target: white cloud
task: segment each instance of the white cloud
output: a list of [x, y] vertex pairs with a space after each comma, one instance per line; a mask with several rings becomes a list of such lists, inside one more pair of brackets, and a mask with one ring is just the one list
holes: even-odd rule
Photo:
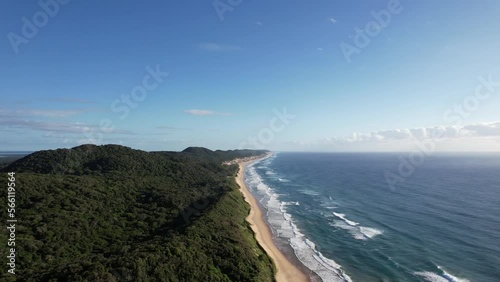
[[80, 109], [66, 110], [57, 110], [35, 109], [18, 109], [14, 110], [6, 109], [0, 109], [0, 116], [13, 117], [32, 117], [36, 116], [47, 117], [66, 117], [80, 114], [85, 111]]
[[225, 113], [209, 110], [191, 109], [190, 110], [186, 110], [183, 112], [185, 112], [192, 115], [202, 116], [225, 115], [223, 116], [233, 115], [230, 113]]
[[49, 98], [47, 99], [48, 101], [66, 103], [70, 103], [87, 104], [91, 104], [96, 102], [84, 99], [71, 97], [56, 97], [54, 98]]
[[458, 139], [475, 138], [496, 137], [500, 138], [500, 121], [488, 122], [472, 124], [461, 126], [440, 126], [405, 129], [397, 129], [378, 131], [363, 134], [355, 132], [347, 136], [327, 138], [309, 143], [324, 144], [335, 144], [358, 143], [378, 143], [390, 141], [400, 141], [432, 139], [439, 133], [440, 139]]
[[500, 136], [500, 122], [496, 122], [492, 123], [473, 124], [464, 126], [464, 129], [476, 136]]
[[100, 131], [104, 133], [115, 134], [135, 134], [127, 130], [107, 129], [106, 130], [100, 129], [98, 125], [94, 124], [95, 125], [77, 122], [71, 123], [61, 123], [47, 122], [28, 120], [21, 118], [16, 117], [12, 117], [8, 118], [0, 117], [0, 127], [4, 127], [14, 129], [26, 129], [47, 132], [59, 132], [67, 134], [82, 134], [87, 131]]
[[239, 46], [235, 45], [227, 45], [214, 43], [206, 42], [198, 45], [199, 48], [203, 50], [215, 52], [233, 51], [237, 51], [243, 49]]
[[65, 117], [79, 114], [83, 112], [84, 111], [78, 110], [29, 110], [24, 112], [28, 115], [36, 116], [53, 117]]
[[329, 18], [329, 21], [334, 24], [337, 23], [337, 20], [333, 18]]
[[257, 22], [254, 22], [254, 24], [259, 26], [263, 26], [263, 22], [259, 21], [255, 21]]
[[181, 130], [190, 130], [187, 128], [182, 128], [170, 126], [158, 126], [154, 128], [157, 128], [155, 129], [166, 130], [170, 130], [174, 131]]

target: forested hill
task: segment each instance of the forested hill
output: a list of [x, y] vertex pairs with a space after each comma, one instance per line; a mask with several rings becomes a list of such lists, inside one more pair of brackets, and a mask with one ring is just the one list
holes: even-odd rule
[[261, 155], [265, 154], [269, 151], [261, 150], [248, 150], [212, 151], [208, 149], [199, 147], [190, 147], [181, 152], [147, 152], [118, 145], [106, 145], [102, 146], [90, 145], [84, 145], [69, 149], [65, 149], [49, 150], [36, 152], [16, 161], [3, 171], [10, 171], [40, 173], [45, 174], [72, 174], [76, 175], [89, 174], [96, 174], [114, 172], [130, 172], [149, 175], [162, 175], [169, 172], [167, 168], [175, 168], [171, 166], [174, 163], [187, 165], [191, 165], [195, 162], [218, 163], [238, 158]]
[[232, 160], [237, 158], [241, 158], [262, 155], [263, 155], [269, 152], [265, 150], [235, 150], [223, 151], [219, 150], [215, 151], [212, 151], [208, 149], [200, 147], [190, 147], [181, 152], [187, 154], [192, 154], [198, 157], [204, 157], [217, 160], [222, 162]]
[[[0, 182], [3, 187], [7, 186], [7, 172], [16, 172], [16, 217], [18, 221], [16, 228], [16, 281], [274, 281], [274, 268], [269, 258], [257, 244], [245, 218], [249, 210], [234, 180], [237, 166], [223, 166], [222, 162], [237, 158], [266, 154], [266, 151], [243, 150], [227, 151], [213, 151], [203, 148], [189, 148], [181, 152], [147, 152], [116, 145], [95, 146], [85, 145], [70, 149], [63, 149], [37, 152], [16, 161], [4, 169]], [[14, 277], [4, 271], [0, 277], [2, 281], [15, 281]], [[7, 233], [5, 229], [0, 237], [0, 245], [7, 246]], [[6, 209], [0, 209], [2, 218], [7, 218]], [[6, 256], [2, 256], [3, 266], [8, 262]], [[6, 197], [2, 197], [4, 207], [7, 203]]]

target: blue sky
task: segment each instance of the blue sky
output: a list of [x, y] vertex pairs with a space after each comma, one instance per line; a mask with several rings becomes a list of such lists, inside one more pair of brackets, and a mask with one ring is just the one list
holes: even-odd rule
[[[0, 2], [0, 63], [0, 150], [34, 150], [76, 146], [83, 143], [115, 143], [146, 150], [181, 150], [189, 146], [202, 146], [214, 149], [225, 149], [262, 147], [274, 150], [313, 151], [373, 151], [414, 150], [418, 144], [433, 140], [438, 150], [470, 151], [479, 150], [500, 151], [500, 36], [500, 1], [482, 0], [480, 5], [472, 1], [349, 1], [345, 0], [291, 1], [72, 1], [65, 0], [19, 1]], [[341, 46], [347, 46], [356, 52], [347, 55]], [[438, 140], [432, 138], [432, 132], [440, 132]]]

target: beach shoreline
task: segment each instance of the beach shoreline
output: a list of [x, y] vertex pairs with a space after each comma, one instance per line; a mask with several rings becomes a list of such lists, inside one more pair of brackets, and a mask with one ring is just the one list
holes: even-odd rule
[[239, 185], [246, 202], [250, 205], [251, 209], [249, 214], [246, 219], [250, 224], [256, 239], [269, 257], [271, 257], [277, 269], [275, 278], [279, 282], [299, 282], [310, 281], [309, 277], [297, 266], [288, 259], [279, 249], [274, 242], [272, 232], [268, 224], [264, 218], [264, 214], [257, 201], [248, 189], [244, 181], [244, 172], [247, 165], [261, 159], [260, 157], [259, 159], [245, 160], [238, 162], [239, 170], [236, 179], [237, 184]]

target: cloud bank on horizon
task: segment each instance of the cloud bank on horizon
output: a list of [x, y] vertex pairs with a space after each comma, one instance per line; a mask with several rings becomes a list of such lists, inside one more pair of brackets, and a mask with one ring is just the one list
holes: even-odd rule
[[325, 150], [341, 150], [384, 151], [406, 151], [414, 149], [419, 149], [417, 145], [432, 142], [438, 151], [455, 151], [459, 150], [470, 151], [493, 151], [490, 146], [482, 147], [487, 144], [494, 146], [500, 146], [500, 121], [461, 125], [412, 128], [397, 129], [377, 131], [364, 134], [354, 132], [349, 136], [332, 137], [310, 141], [299, 141], [293, 142], [298, 146], [306, 149], [317, 148], [321, 148]]
[[344, 142], [348, 143], [357, 142], [376, 142], [392, 140], [409, 140], [432, 139], [442, 138], [445, 139], [450, 139], [474, 137], [500, 137], [500, 121], [495, 122], [471, 124], [460, 126], [446, 126], [426, 127], [406, 129], [398, 129], [378, 131], [366, 134], [354, 133], [350, 136], [342, 137], [326, 138], [325, 141], [334, 143], [337, 142]]

